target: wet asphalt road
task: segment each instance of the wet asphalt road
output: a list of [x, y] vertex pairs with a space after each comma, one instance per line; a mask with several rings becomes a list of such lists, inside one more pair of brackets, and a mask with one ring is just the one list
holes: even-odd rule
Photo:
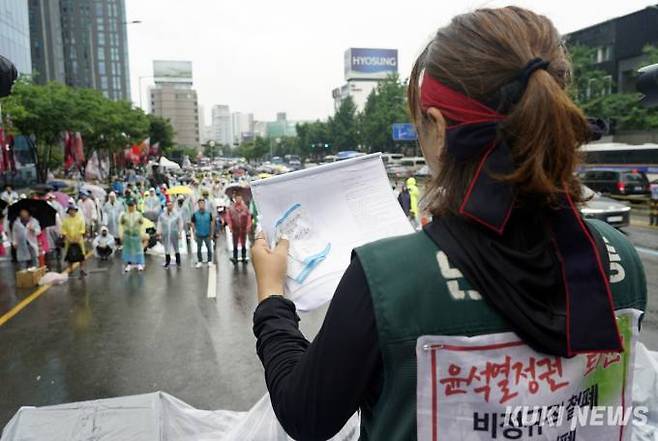
[[[254, 275], [250, 265], [232, 266], [222, 237], [217, 249], [217, 298], [208, 298], [208, 268], [194, 269], [192, 259], [183, 257], [183, 268], [163, 270], [160, 256], [147, 256], [147, 270], [143, 273], [123, 274], [120, 261], [100, 262], [93, 258], [89, 264], [90, 275], [84, 281], [74, 278], [64, 285], [53, 287], [0, 328], [0, 429], [22, 405], [44, 405], [164, 390], [198, 408], [246, 410], [265, 393], [262, 368], [255, 352], [255, 341], [251, 329], [252, 314], [256, 304]], [[658, 350], [658, 230], [634, 226], [626, 230], [630, 240], [640, 247], [640, 255], [645, 265], [649, 288], [649, 303], [641, 339], [651, 350]], [[0, 261], [0, 317], [34, 290], [15, 289], [13, 269], [8, 261]], [[302, 329], [311, 338], [318, 330], [325, 312], [323, 308], [311, 314], [302, 316]]]
[[[147, 267], [144, 273], [123, 274], [120, 259], [104, 263], [92, 258], [88, 266], [90, 274], [84, 281], [74, 277], [66, 284], [53, 287], [0, 328], [0, 429], [22, 405], [42, 405], [159, 391], [165, 391], [198, 408], [247, 410], [266, 392], [261, 364], [255, 353], [255, 341], [251, 328], [252, 315], [256, 305], [254, 275], [250, 265], [233, 266], [229, 261], [222, 237], [218, 246], [217, 295], [216, 299], [207, 299], [208, 268], [194, 269], [191, 260], [184, 257], [182, 269], [161, 269], [162, 257], [147, 255]], [[33, 290], [15, 290], [13, 271], [9, 262], [0, 263], [0, 316]], [[302, 318], [302, 327], [309, 337], [317, 332], [325, 312], [324, 308]]]

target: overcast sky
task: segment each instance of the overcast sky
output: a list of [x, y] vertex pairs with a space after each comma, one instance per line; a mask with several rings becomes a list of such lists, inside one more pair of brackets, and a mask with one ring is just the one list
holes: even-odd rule
[[[232, 111], [253, 112], [257, 120], [273, 120], [276, 112], [286, 111], [290, 120], [307, 120], [327, 117], [334, 110], [330, 90], [343, 84], [343, 54], [347, 47], [397, 48], [399, 52], [399, 69], [402, 77], [407, 77], [415, 58], [436, 28], [446, 24], [452, 16], [483, 6], [494, 7], [513, 4], [530, 8], [551, 18], [561, 32], [565, 33], [643, 8], [653, 3], [646, 0], [531, 0], [514, 2], [461, 0], [446, 1], [440, 0], [330, 0], [126, 0], [127, 20], [143, 20], [143, 23], [128, 26], [131, 80], [133, 101], [139, 104], [139, 77], [152, 76], [152, 59], [189, 60], [193, 62], [193, 80], [208, 121], [211, 105], [228, 104]], [[143, 78], [141, 82], [143, 96], [153, 79]]]

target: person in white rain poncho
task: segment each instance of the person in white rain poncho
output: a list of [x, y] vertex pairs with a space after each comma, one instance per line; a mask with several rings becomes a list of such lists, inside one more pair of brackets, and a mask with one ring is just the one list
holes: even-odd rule
[[124, 205], [118, 201], [114, 192], [108, 194], [108, 200], [103, 207], [102, 213], [103, 217], [103, 222], [107, 228], [110, 235], [116, 238], [119, 236], [119, 219], [124, 210]]
[[108, 260], [113, 254], [116, 246], [114, 237], [109, 231], [108, 227], [102, 226], [100, 230], [100, 234], [96, 236], [92, 244], [94, 251], [95, 255], [102, 260]]
[[191, 217], [192, 213], [191, 202], [190, 200], [181, 195], [177, 199], [176, 211], [179, 213], [183, 223], [183, 231], [188, 232], [189, 223], [191, 222]]
[[16, 251], [16, 257], [20, 269], [26, 269], [30, 267], [36, 267], [39, 249], [37, 236], [41, 233], [41, 228], [39, 222], [31, 216], [28, 210], [22, 209], [19, 214], [19, 217], [14, 221], [12, 229], [12, 244]]
[[98, 215], [96, 203], [89, 193], [85, 192], [81, 192], [81, 198], [78, 205], [82, 214], [84, 218], [87, 231], [86, 230], [87, 237], [92, 237], [94, 232], [95, 226], [98, 219]]
[[156, 223], [159, 216], [162, 208], [160, 198], [157, 196], [154, 188], [149, 188], [149, 195], [145, 198], [144, 203], [144, 217]]
[[171, 261], [171, 256], [172, 250], [175, 255], [177, 268], [181, 266], [181, 258], [179, 250], [179, 243], [180, 237], [184, 224], [179, 211], [174, 210], [174, 206], [172, 202], [167, 202], [165, 211], [159, 217], [157, 225], [157, 234], [165, 249], [165, 259], [164, 268], [169, 268]]

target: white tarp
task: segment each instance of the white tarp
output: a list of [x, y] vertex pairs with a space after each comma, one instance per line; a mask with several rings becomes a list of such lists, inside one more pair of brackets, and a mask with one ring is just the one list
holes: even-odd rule
[[[22, 407], [3, 430], [0, 441], [18, 441], [37, 440], [60, 441], [285, 441], [290, 440], [276, 420], [267, 394], [249, 412], [199, 410], [163, 392], [42, 407]], [[357, 441], [359, 434], [359, 416], [354, 415], [332, 441]]]
[[[199, 410], [163, 392], [41, 407], [22, 407], [4, 428], [0, 441], [46, 440], [51, 441], [257, 441], [290, 441], [276, 419], [267, 393], [247, 412]], [[649, 409], [648, 422], [643, 424], [633, 421], [632, 441], [658, 441], [658, 352], [648, 351], [641, 342], [637, 347], [633, 391], [633, 406], [645, 406]], [[332, 441], [358, 441], [360, 426], [359, 417], [356, 413]]]
[[175, 162], [168, 159], [166, 157], [162, 156], [159, 162], [159, 166], [163, 168], [174, 169], [181, 169], [180, 165]]

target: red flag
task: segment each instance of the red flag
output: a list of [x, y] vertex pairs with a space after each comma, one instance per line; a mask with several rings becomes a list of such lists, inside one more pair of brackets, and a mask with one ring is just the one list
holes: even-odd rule
[[64, 137], [65, 154], [64, 155], [64, 170], [68, 170], [74, 165], [75, 161], [73, 150], [73, 138], [70, 132], [66, 130]]
[[149, 157], [156, 157], [160, 156], [160, 148], [159, 143], [154, 143], [156, 144], [151, 145], [149, 151]]
[[16, 171], [16, 165], [13, 150], [14, 138], [12, 135], [8, 135], [3, 144], [2, 149], [2, 161], [4, 165], [4, 171]]
[[76, 163], [79, 167], [83, 165], [85, 161], [84, 148], [83, 141], [80, 132], [76, 132], [74, 136], [73, 142], [73, 146], [72, 150]]
[[3, 157], [4, 155], [5, 146], [4, 139], [4, 129], [0, 127], [0, 173], [4, 172], [5, 170], [5, 162]]

